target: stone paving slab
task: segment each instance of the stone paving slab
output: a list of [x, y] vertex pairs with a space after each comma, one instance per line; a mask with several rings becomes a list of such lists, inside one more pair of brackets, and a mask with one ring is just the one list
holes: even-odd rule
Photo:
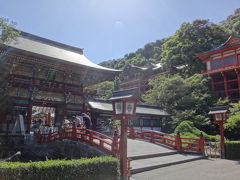
[[141, 140], [133, 139], [128, 139], [128, 148], [127, 146], [128, 152], [128, 157], [144, 155], [148, 154], [152, 154], [167, 153], [177, 152], [177, 151], [171, 148], [165, 147], [167, 146], [160, 145], [145, 141]]
[[170, 166], [140, 173], [136, 174], [135, 174], [129, 179], [134, 180], [239, 180], [240, 178], [240, 160], [236, 161], [223, 159], [202, 159], [204, 160], [193, 161], [188, 163], [173, 165], [175, 166]]
[[175, 154], [167, 156], [163, 156], [151, 158], [135, 160], [131, 162], [132, 172], [133, 173], [137, 173], [145, 171], [150, 170], [157, 168], [164, 167], [181, 163], [183, 163], [195, 160], [203, 159], [204, 157], [204, 156], [197, 154], [189, 154], [183, 153], [185, 154]]

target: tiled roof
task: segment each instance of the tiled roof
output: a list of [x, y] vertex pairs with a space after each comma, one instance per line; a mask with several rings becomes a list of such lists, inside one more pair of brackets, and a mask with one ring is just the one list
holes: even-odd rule
[[99, 70], [101, 70], [107, 72], [120, 72], [120, 70], [117, 70], [108, 68], [95, 64], [88, 59], [88, 58], [84, 56], [83, 51], [83, 49], [67, 45], [57, 42], [50, 40], [24, 32], [21, 32], [22, 35], [14, 40], [6, 44], [9, 48], [10, 50], [14, 50], [21, 51], [21, 53], [31, 54], [42, 57], [56, 59], [65, 62], [71, 63], [75, 65], [79, 65], [84, 66], [88, 68], [93, 68]]

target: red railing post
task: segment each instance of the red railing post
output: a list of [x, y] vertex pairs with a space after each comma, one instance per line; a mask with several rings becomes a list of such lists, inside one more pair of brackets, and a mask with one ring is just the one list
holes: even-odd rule
[[200, 135], [198, 149], [199, 149], [199, 153], [200, 152], [204, 154], [205, 154], [204, 143], [205, 145], [204, 141], [205, 142], [203, 134], [201, 133]]
[[77, 124], [73, 123], [72, 130], [72, 135], [71, 139], [73, 140], [77, 140], [76, 129], [76, 125]]
[[181, 151], [182, 149], [182, 144], [180, 134], [178, 131], [175, 139], [175, 146], [176, 150], [177, 150]]
[[119, 145], [119, 138], [116, 130], [114, 133], [114, 134], [112, 142], [112, 152], [116, 157], [119, 153], [119, 147], [118, 149]]
[[151, 137], [150, 142], [154, 143], [154, 141], [155, 135], [154, 137], [155, 133], [153, 132], [151, 132]]
[[89, 136], [89, 140], [92, 145], [93, 143], [93, 135], [92, 131], [90, 131], [88, 132]]
[[129, 137], [133, 139], [135, 139], [135, 131], [133, 127], [132, 128], [131, 126], [130, 131]]

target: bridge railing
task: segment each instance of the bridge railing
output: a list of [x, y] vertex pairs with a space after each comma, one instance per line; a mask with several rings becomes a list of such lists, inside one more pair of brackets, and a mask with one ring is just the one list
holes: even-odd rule
[[162, 144], [180, 151], [190, 151], [204, 153], [204, 137], [202, 136], [199, 138], [193, 138], [181, 137], [179, 133], [176, 136], [169, 134], [157, 131], [143, 129], [129, 128], [128, 131], [128, 137], [131, 138], [135, 139], [135, 138], [139, 139], [143, 139], [151, 142], [154, 143]]
[[54, 132], [49, 131], [48, 133], [44, 133], [39, 131], [37, 135], [37, 142], [43, 144], [43, 143], [47, 143], [54, 142], [54, 141], [67, 139], [69, 140], [85, 142], [102, 150], [109, 154], [116, 156], [118, 156], [119, 152], [119, 140], [118, 136], [110, 137], [106, 135], [89, 129], [79, 128], [75, 126], [74, 126], [70, 128], [65, 128], [58, 131]]

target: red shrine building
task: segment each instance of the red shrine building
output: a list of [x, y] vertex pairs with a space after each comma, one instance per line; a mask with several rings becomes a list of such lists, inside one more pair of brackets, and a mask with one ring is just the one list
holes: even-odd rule
[[235, 101], [240, 99], [240, 36], [232, 35], [227, 41], [218, 47], [206, 52], [197, 55], [206, 65], [206, 71], [202, 73], [207, 74], [211, 79], [211, 87], [214, 92], [219, 96], [217, 97], [221, 97], [225, 98], [226, 97], [233, 101]]
[[89, 98], [94, 94], [83, 89], [86, 87], [104, 81], [113, 79], [120, 71], [103, 67], [93, 63], [83, 55], [83, 49], [67, 45], [37, 36], [25, 32], [21, 32], [21, 36], [17, 37], [14, 41], [4, 44], [0, 44], [0, 95], [1, 99], [0, 108], [0, 134], [13, 134], [21, 132], [24, 133], [29, 133], [33, 125], [40, 119], [44, 124], [57, 126], [61, 126], [65, 118], [70, 119], [72, 116], [86, 111]]

